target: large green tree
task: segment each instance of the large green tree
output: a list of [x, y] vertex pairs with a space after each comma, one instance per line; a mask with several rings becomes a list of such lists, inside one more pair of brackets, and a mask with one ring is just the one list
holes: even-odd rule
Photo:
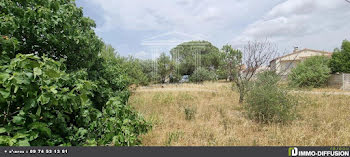
[[210, 42], [206, 41], [192, 41], [190, 42], [186, 42], [179, 45], [172, 49], [170, 52], [173, 60], [177, 60], [180, 74], [185, 75], [190, 75], [194, 72], [197, 67], [201, 67], [212, 70], [217, 69], [220, 64], [220, 54], [219, 49], [211, 44]]
[[49, 57], [58, 60], [62, 58], [66, 58], [66, 63], [68, 70], [74, 70], [82, 68], [89, 68], [94, 65], [94, 64], [97, 59], [97, 55], [102, 46], [102, 42], [95, 34], [94, 30], [92, 29], [95, 25], [94, 21], [86, 17], [83, 17], [83, 13], [82, 8], [77, 8], [74, 0], [2, 0], [0, 3], [0, 35], [15, 39], [20, 43], [17, 48], [10, 52], [7, 52], [10, 58], [14, 58], [16, 54], [20, 53], [35, 54], [41, 56], [45, 54]]
[[164, 53], [163, 52], [157, 60], [158, 67], [157, 71], [160, 77], [160, 81], [161, 83], [165, 83], [167, 78], [169, 77], [174, 68], [174, 65], [169, 56], [168, 56]]
[[332, 58], [330, 61], [330, 67], [332, 72], [334, 73], [339, 72], [350, 73], [350, 41], [346, 40], [344, 40], [342, 44], [341, 49], [335, 49], [334, 54], [333, 52]]
[[239, 50], [233, 49], [231, 45], [224, 45], [221, 50], [222, 60], [220, 61], [222, 61], [219, 67], [221, 78], [225, 78], [226, 80], [228, 77], [231, 82], [235, 77], [237, 77], [238, 70], [237, 72], [237, 70], [240, 65], [239, 63], [241, 62], [242, 58], [242, 52]]
[[141, 144], [138, 135], [148, 130], [149, 126], [137, 113], [133, 112], [127, 102], [129, 95], [128, 86], [130, 82], [129, 74], [125, 70], [121, 64], [113, 62], [117, 59], [111, 48], [100, 51], [103, 45], [102, 41], [97, 37], [92, 29], [95, 25], [93, 21], [83, 16], [81, 8], [77, 8], [73, 0], [1, 0], [0, 5], [0, 108], [1, 113], [0, 134], [0, 145], [16, 145], [20, 146], [27, 145], [39, 146], [54, 145], [132, 145]]

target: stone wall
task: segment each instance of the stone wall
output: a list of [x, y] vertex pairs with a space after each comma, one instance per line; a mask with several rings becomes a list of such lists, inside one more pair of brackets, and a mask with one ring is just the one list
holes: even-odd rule
[[328, 86], [333, 88], [337, 88], [345, 90], [350, 90], [350, 74], [342, 73], [338, 74], [332, 74], [328, 81]]
[[343, 79], [344, 77], [343, 84], [343, 89], [346, 90], [350, 90], [350, 74], [342, 74], [344, 75]]

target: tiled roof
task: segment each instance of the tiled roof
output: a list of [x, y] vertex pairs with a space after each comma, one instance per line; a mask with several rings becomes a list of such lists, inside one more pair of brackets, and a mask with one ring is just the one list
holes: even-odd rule
[[310, 49], [304, 48], [306, 49], [299, 50], [295, 52], [282, 56], [276, 58], [270, 61], [271, 62], [276, 60], [279, 59], [289, 56], [295, 54], [300, 53], [304, 51], [309, 51], [322, 53], [328, 56], [331, 56], [332, 54], [332, 52], [323, 51]]

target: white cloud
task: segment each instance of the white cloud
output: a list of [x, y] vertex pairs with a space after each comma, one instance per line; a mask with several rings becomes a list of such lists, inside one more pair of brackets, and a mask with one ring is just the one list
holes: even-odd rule
[[258, 40], [262, 38], [268, 38], [280, 45], [280, 47], [290, 49], [295, 46], [326, 50], [330, 51], [339, 45], [343, 39], [350, 37], [350, 20], [346, 20], [350, 17], [350, 4], [342, 0], [288, 0], [274, 7], [268, 12], [266, 13], [264, 17], [251, 24], [236, 38], [231, 42], [238, 45], [248, 40]]
[[[311, 48], [331, 51], [334, 48], [340, 46], [342, 40], [346, 38], [350, 39], [350, 4], [343, 0], [219, 0], [150, 0], [90, 0], [85, 2], [100, 7], [102, 11], [100, 14], [103, 19], [97, 27], [96, 30], [99, 34], [108, 35], [110, 40], [118, 39], [120, 41], [110, 41], [108, 42], [120, 44], [125, 38], [130, 40], [124, 42], [127, 46], [114, 45], [117, 49], [122, 51], [127, 54], [133, 53], [140, 58], [146, 55], [147, 49], [142, 47], [142, 40], [168, 32], [176, 31], [185, 33], [191, 35], [202, 34], [211, 42], [220, 48], [224, 44], [229, 43], [235, 46], [239, 46], [249, 40], [268, 38], [279, 45], [280, 49], [286, 49], [290, 50], [295, 46], [302, 48]], [[131, 39], [130, 34], [139, 42], [139, 47], [135, 48], [137, 43], [129, 43]], [[123, 32], [123, 34], [110, 34], [118, 32]]]
[[150, 30], [165, 31], [174, 30], [186, 32], [191, 32], [203, 31], [210, 34], [211, 31], [225, 27], [230, 27], [233, 23], [238, 25], [240, 21], [246, 19], [248, 14], [253, 15], [258, 14], [264, 10], [264, 6], [269, 6], [277, 1], [263, 0], [258, 1], [254, 0], [223, 0], [219, 1], [213, 0], [175, 0], [171, 1], [159, 0], [120, 0], [116, 1], [110, 0], [92, 0], [91, 2], [101, 7], [104, 11], [103, 13], [105, 22], [102, 26], [98, 26], [98, 31], [108, 31], [117, 27], [118, 27], [128, 30]]

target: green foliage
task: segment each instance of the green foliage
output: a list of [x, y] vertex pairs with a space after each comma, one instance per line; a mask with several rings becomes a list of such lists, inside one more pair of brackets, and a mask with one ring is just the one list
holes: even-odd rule
[[147, 60], [140, 60], [140, 64], [142, 69], [142, 72], [146, 75], [147, 79], [150, 82], [148, 83], [153, 83], [158, 82], [158, 81], [160, 78], [158, 74], [155, 69], [156, 69], [157, 65], [155, 61], [149, 59]]
[[148, 85], [149, 83], [149, 79], [145, 73], [144, 74], [142, 66], [140, 60], [132, 57], [126, 57], [128, 58], [123, 57], [119, 57], [119, 58], [121, 61], [121, 63], [120, 63], [122, 67], [125, 71], [129, 78], [131, 83], [133, 84], [140, 85]]
[[66, 73], [64, 64], [45, 57], [41, 58], [31, 54], [27, 55], [18, 54], [16, 58], [10, 60], [9, 64], [2, 64], [0, 67], [0, 102], [1, 119], [0, 128], [0, 145], [13, 146], [52, 146], [63, 145], [67, 146], [72, 145], [105, 145], [109, 144], [118, 145], [135, 145], [139, 143], [138, 135], [145, 132], [149, 129], [150, 125], [141, 117], [130, 109], [130, 107], [123, 102], [122, 98], [118, 97], [109, 96], [105, 105], [100, 105], [101, 108], [96, 107], [91, 97], [95, 96], [94, 92], [99, 90], [97, 85], [93, 82], [86, 80], [88, 74], [84, 71], [78, 71], [70, 74]]
[[183, 131], [174, 131], [176, 132], [171, 132], [167, 133], [167, 137], [168, 137], [165, 143], [166, 146], [170, 146], [173, 142], [177, 142], [181, 137], [182, 135], [183, 137], [184, 133]]
[[186, 42], [179, 45], [174, 48], [170, 51], [172, 58], [172, 59], [180, 61], [179, 62], [179, 71], [181, 75], [190, 75], [195, 71], [197, 66], [199, 65], [209, 70], [209, 69], [216, 70], [218, 67], [220, 63], [220, 56], [219, 49], [214, 46], [209, 42], [205, 41], [192, 41], [190, 42]]
[[92, 29], [95, 25], [94, 21], [83, 16], [82, 8], [77, 8], [75, 4], [74, 0], [57, 0], [53, 1], [37, 0], [3, 0], [0, 4], [0, 35], [6, 36], [19, 43], [14, 47], [10, 44], [5, 46], [1, 45], [0, 52], [6, 51], [8, 58], [14, 58], [19, 53], [35, 54], [41, 56], [45, 54], [49, 57], [58, 60], [63, 58], [66, 59], [66, 63], [68, 70], [77, 70], [83, 68], [89, 68], [94, 65], [97, 59], [97, 55], [101, 48], [102, 42], [95, 34], [94, 30]]
[[329, 59], [323, 56], [314, 56], [307, 59], [301, 63], [297, 65], [297, 67], [293, 69], [292, 70], [288, 77], [292, 86], [303, 87], [320, 87], [326, 85], [327, 81], [330, 76], [330, 72], [331, 72], [330, 68], [328, 67], [329, 61]]
[[173, 70], [171, 75], [170, 76], [170, 83], [178, 83], [182, 78], [182, 76], [174, 70]]
[[298, 103], [297, 98], [287, 92], [289, 91], [277, 85], [280, 78], [277, 74], [271, 71], [267, 71], [259, 74], [257, 79], [252, 86], [247, 95], [245, 108], [247, 111], [249, 117], [259, 122], [265, 123], [276, 122], [284, 123], [289, 121], [295, 118], [296, 114], [296, 107]]
[[174, 68], [174, 65], [170, 59], [171, 58], [164, 53], [163, 52], [157, 60], [158, 67], [157, 68], [158, 74], [160, 77], [160, 81], [161, 83], [165, 83], [166, 79], [169, 78], [171, 73]]
[[142, 64], [141, 66], [141, 61], [132, 57], [123, 57], [118, 55], [114, 48], [110, 45], [104, 45], [103, 49], [102, 50], [99, 55], [99, 56], [110, 63], [107, 64], [112, 64], [109, 66], [119, 66], [119, 73], [125, 73], [127, 77], [126, 79], [131, 83], [129, 84], [134, 84], [139, 85], [139, 84], [143, 85], [147, 85], [149, 82], [149, 80], [147, 76], [143, 71]]
[[215, 72], [207, 70], [207, 69], [200, 67], [199, 68], [198, 67], [190, 77], [190, 81], [193, 82], [197, 82], [210, 81], [217, 80], [217, 76], [216, 76]]
[[222, 61], [219, 67], [219, 69], [218, 71], [220, 75], [219, 76], [220, 78], [225, 79], [229, 78], [230, 81], [237, 77], [238, 68], [240, 63], [241, 63], [242, 57], [242, 53], [240, 50], [236, 50], [231, 47], [231, 45], [224, 45], [222, 49], [221, 48], [222, 52], [221, 55], [222, 59], [221, 59]]
[[330, 61], [330, 67], [332, 72], [334, 73], [339, 72], [350, 73], [350, 41], [346, 40], [343, 41], [340, 51], [339, 49], [335, 49], [335, 52], [334, 52]]
[[97, 84], [97, 89], [94, 93], [94, 97], [91, 98], [97, 108], [101, 109], [103, 106], [108, 100], [111, 97], [117, 96], [121, 98], [122, 103], [126, 103], [130, 95], [129, 90], [128, 92], [128, 87], [131, 83], [129, 78], [120, 64], [114, 64], [116, 63], [112, 60], [105, 60], [101, 58], [99, 64], [98, 64], [93, 67], [95, 68], [90, 71], [89, 79], [93, 81]]
[[0, 140], [0, 145], [9, 145], [54, 146], [61, 145], [65, 146], [86, 145], [134, 145], [141, 144], [138, 135], [147, 131], [151, 127], [144, 119], [132, 110], [127, 104], [129, 96], [128, 86], [132, 83], [142, 83], [143, 76], [140, 66], [135, 66], [136, 60], [123, 58], [115, 55], [113, 47], [106, 47], [101, 51], [103, 43], [95, 34], [92, 28], [96, 26], [93, 20], [83, 17], [82, 9], [76, 7], [74, 0], [39, 1], [35, 0], [5, 0], [0, 3], [0, 98]]
[[187, 120], [191, 120], [195, 118], [195, 115], [197, 111], [195, 107], [185, 107], [184, 111], [185, 113], [185, 119]]

